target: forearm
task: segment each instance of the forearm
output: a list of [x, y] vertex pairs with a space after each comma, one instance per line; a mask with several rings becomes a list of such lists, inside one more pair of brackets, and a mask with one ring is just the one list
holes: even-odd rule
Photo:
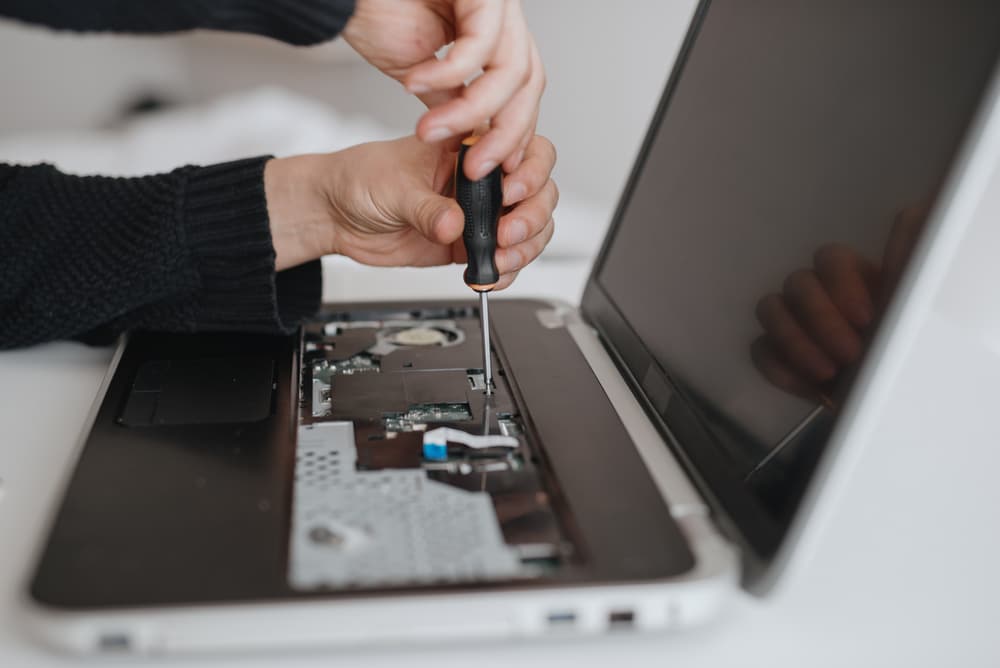
[[165, 33], [199, 29], [208, 29], [264, 35], [293, 45], [309, 45], [331, 40], [340, 33], [354, 9], [354, 0], [170, 0], [166, 2], [145, 2], [133, 0], [0, 0], [0, 15], [57, 29], [81, 32]]
[[106, 339], [123, 330], [136, 328], [178, 331], [221, 330], [288, 332], [318, 304], [320, 286], [318, 262], [276, 276], [263, 176], [266, 159], [257, 158], [209, 167], [186, 167], [167, 174], [127, 179], [67, 176], [48, 166], [17, 167], [0, 166], [0, 347], [7, 348], [60, 338]]

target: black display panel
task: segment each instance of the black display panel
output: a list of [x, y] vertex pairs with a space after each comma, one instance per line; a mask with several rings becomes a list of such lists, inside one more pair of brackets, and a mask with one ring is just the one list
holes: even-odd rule
[[989, 83], [1000, 48], [1000, 4], [986, 0], [924, 2], [816, 0], [714, 0], [701, 5], [658, 110], [584, 298], [584, 311], [605, 337], [661, 427], [675, 436], [681, 454], [735, 525], [753, 555], [765, 563], [780, 544], [869, 344]]

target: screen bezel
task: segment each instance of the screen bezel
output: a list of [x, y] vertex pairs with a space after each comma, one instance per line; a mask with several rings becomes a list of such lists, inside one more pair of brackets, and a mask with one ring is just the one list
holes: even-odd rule
[[[711, 4], [711, 0], [700, 0], [615, 211], [610, 226], [591, 271], [581, 303], [581, 310], [585, 318], [598, 332], [604, 344], [651, 420], [712, 507], [721, 527], [744, 551], [744, 582], [751, 585], [767, 572], [801, 508], [801, 496], [792, 512], [779, 519], [769, 512], [718, 448], [717, 441], [702, 424], [697, 411], [687, 400], [682, 389], [655, 360], [600, 282], [600, 276], [672, 99]], [[815, 469], [803, 483], [807, 487], [813, 484]], [[821, 448], [819, 459], [826, 456], [827, 448]], [[956, 163], [954, 158], [947, 171], [953, 171]]]

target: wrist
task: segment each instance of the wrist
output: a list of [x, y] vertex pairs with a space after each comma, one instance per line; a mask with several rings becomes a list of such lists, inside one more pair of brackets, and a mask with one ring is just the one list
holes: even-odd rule
[[272, 242], [275, 254], [275, 270], [280, 271], [311, 261], [334, 251], [334, 223], [331, 209], [321, 179], [329, 173], [330, 155], [304, 155], [295, 157], [271, 159], [266, 163], [264, 171], [264, 183]]

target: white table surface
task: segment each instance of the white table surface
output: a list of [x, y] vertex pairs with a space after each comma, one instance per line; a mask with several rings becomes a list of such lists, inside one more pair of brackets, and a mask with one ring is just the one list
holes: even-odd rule
[[[709, 626], [690, 632], [660, 635], [619, 634], [601, 638], [457, 644], [432, 648], [386, 647], [273, 654], [183, 657], [151, 660], [157, 665], [200, 666], [272, 665], [291, 666], [435, 666], [597, 666], [796, 666], [876, 665], [881, 666], [1000, 666], [1000, 645], [982, 630], [994, 623], [980, 617], [970, 626], [957, 609], [934, 617], [909, 615], [905, 610], [919, 604], [919, 591], [870, 606], [864, 592], [834, 584], [851, 574], [837, 574], [837, 562], [849, 563], [859, 547], [849, 544], [824, 561], [826, 586], [786, 588], [781, 595], [764, 601], [737, 593], [723, 616]], [[108, 364], [112, 351], [63, 342], [0, 354], [0, 547], [0, 666], [59, 666], [78, 661], [35, 646], [18, 625], [23, 589], [32, 565], [32, 553], [42, 536], [46, 515], [59, 494], [57, 481], [70, 467], [69, 456]], [[147, 665], [151, 659], [125, 657], [113, 665]], [[377, 296], [379, 279], [365, 281]], [[346, 282], [336, 269], [328, 281]]]

